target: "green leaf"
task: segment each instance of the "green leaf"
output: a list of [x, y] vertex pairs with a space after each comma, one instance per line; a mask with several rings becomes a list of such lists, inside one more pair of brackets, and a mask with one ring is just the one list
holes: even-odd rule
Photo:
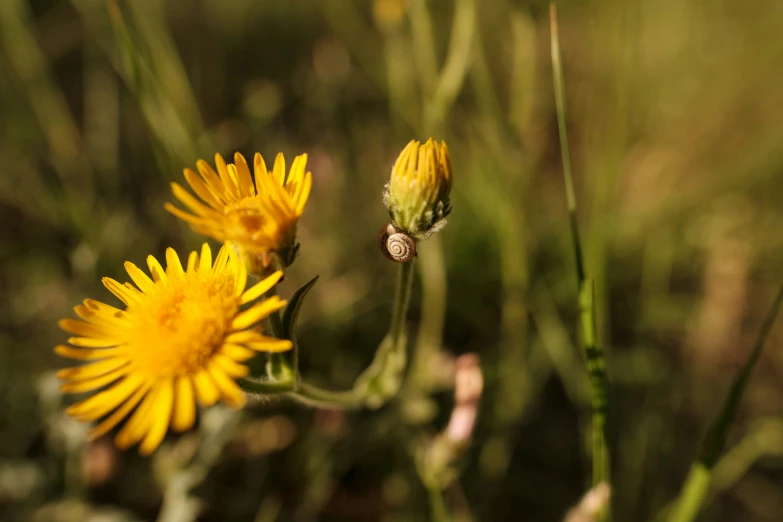
[[736, 375], [718, 414], [712, 421], [701, 443], [699, 455], [693, 464], [681, 489], [674, 508], [667, 519], [671, 522], [691, 522], [696, 519], [708, 495], [712, 480], [712, 472], [723, 450], [746, 388], [754, 368], [760, 356], [767, 338], [783, 303], [783, 286], [781, 286], [765, 318], [756, 341], [744, 365]]
[[297, 323], [299, 312], [305, 297], [320, 277], [316, 275], [313, 279], [298, 289], [292, 296], [283, 314], [282, 321], [285, 338], [291, 340], [296, 347], [295, 327]]

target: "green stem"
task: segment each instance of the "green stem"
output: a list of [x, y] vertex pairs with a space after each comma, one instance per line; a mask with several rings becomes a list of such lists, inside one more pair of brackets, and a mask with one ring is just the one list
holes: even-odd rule
[[394, 306], [389, 333], [395, 345], [399, 344], [405, 331], [405, 322], [410, 298], [414, 261], [402, 263], [400, 267], [395, 294]]
[[248, 393], [265, 395], [276, 394], [290, 391], [294, 389], [294, 385], [293, 381], [275, 381], [267, 380], [263, 381], [246, 378], [237, 378], [237, 383], [242, 390]]
[[[294, 342], [292, 349], [286, 352], [269, 354], [269, 361], [274, 366], [280, 365], [289, 369], [293, 377], [292, 389], [295, 385], [295, 382], [298, 378], [298, 347], [296, 342]], [[272, 313], [264, 320], [266, 325], [271, 331], [274, 336], [279, 339], [287, 339], [280, 312], [279, 310]], [[277, 295], [276, 286], [265, 292], [265, 300]]]
[[669, 522], [685, 522], [694, 521], [709, 491], [711, 483], [711, 469], [707, 468], [702, 462], [696, 462], [691, 466], [681, 491], [679, 500], [668, 518]]
[[428, 493], [430, 506], [431, 520], [433, 522], [450, 522], [451, 518], [441, 489], [436, 487], [428, 487]]
[[689, 522], [694, 521], [709, 491], [712, 478], [712, 471], [723, 449], [731, 426], [738, 410], [741, 399], [754, 368], [783, 301], [783, 286], [781, 286], [760, 330], [757, 340], [744, 366], [737, 374], [718, 414], [708, 429], [702, 442], [698, 458], [692, 465], [681, 491], [676, 506], [668, 518], [669, 522]]
[[414, 351], [409, 370], [409, 379], [418, 387], [424, 389], [430, 388], [432, 379], [431, 375], [432, 361], [440, 350], [443, 333], [446, 311], [446, 296], [447, 292], [446, 277], [446, 269], [442, 245], [437, 235], [430, 238], [426, 249], [419, 264], [419, 275], [421, 283], [421, 314]]
[[398, 361], [399, 358], [389, 357], [389, 347], [392, 353], [405, 350], [405, 322], [412, 284], [413, 262], [401, 263], [395, 294], [394, 305], [388, 338], [390, 342], [382, 342], [373, 362], [357, 381], [352, 390], [340, 391], [333, 391], [321, 389], [299, 379], [294, 389], [287, 395], [291, 398], [309, 406], [336, 409], [351, 409], [363, 407], [368, 399], [364, 391], [371, 389], [364, 384], [383, 376], [389, 369], [389, 361]]
[[307, 383], [300, 381], [296, 390], [288, 395], [293, 399], [303, 404], [313, 407], [335, 409], [356, 409], [361, 408], [364, 402], [364, 398], [353, 389], [344, 391], [335, 391], [325, 390]]
[[[608, 382], [605, 371], [605, 363], [603, 350], [597, 341], [595, 318], [594, 293], [592, 282], [586, 275], [578, 226], [577, 207], [566, 123], [566, 102], [563, 71], [560, 54], [556, 6], [553, 1], [550, 6], [551, 52], [556, 109], [561, 149], [572, 245], [575, 257], [575, 266], [578, 285], [578, 300], [580, 315], [580, 328], [584, 345], [587, 370], [591, 386], [592, 404], [592, 483], [594, 487], [603, 482], [610, 483], [610, 458], [608, 448], [608, 434], [607, 398]], [[609, 518], [608, 508], [601, 515], [601, 521]]]
[[607, 390], [608, 386], [605, 369], [605, 362], [603, 352], [597, 342], [595, 324], [594, 293], [591, 280], [587, 279], [580, 282], [579, 297], [580, 319], [580, 325], [584, 346], [587, 371], [591, 389], [592, 431], [591, 437], [592, 441], [593, 472], [592, 477], [593, 487], [603, 482], [609, 483], [610, 476], [607, 431], [608, 422], [607, 409]]
[[560, 55], [559, 36], [556, 7], [553, 1], [550, 5], [551, 53], [557, 118], [564, 177], [572, 240], [575, 252], [577, 277], [580, 283], [585, 280], [585, 273], [577, 219], [577, 208], [566, 122], [566, 101], [563, 70]]

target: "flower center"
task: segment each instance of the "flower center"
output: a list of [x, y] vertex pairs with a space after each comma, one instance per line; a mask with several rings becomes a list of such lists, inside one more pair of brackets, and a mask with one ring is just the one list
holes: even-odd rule
[[129, 350], [134, 364], [151, 376], [164, 377], [191, 375], [205, 368], [209, 360], [222, 345], [223, 339], [238, 308], [238, 303], [234, 293], [234, 283], [231, 277], [224, 275], [217, 276], [187, 273], [182, 282], [169, 279], [166, 285], [156, 285], [156, 292], [147, 295], [144, 301], [132, 310], [133, 319], [128, 334]]
[[296, 221], [295, 217], [285, 215], [284, 206], [271, 207], [267, 210], [277, 213], [276, 217], [271, 217], [268, 212], [263, 212], [259, 206], [264, 202], [257, 196], [243, 198], [226, 209], [225, 214], [228, 219], [227, 236], [247, 250], [255, 253], [262, 254], [266, 252], [283, 250], [289, 247], [286, 242], [287, 237], [294, 229]]
[[263, 214], [258, 207], [259, 203], [257, 197], [246, 197], [226, 209], [226, 214], [229, 219], [233, 233], [232, 237], [239, 241], [243, 240], [252, 241], [256, 240], [261, 237], [268, 235], [273, 224]]

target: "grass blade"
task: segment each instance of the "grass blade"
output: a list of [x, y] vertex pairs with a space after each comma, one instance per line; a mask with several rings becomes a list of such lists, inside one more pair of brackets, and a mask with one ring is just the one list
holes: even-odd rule
[[737, 412], [743, 394], [783, 301], [783, 287], [782, 285], [763, 323], [755, 344], [745, 364], [736, 376], [718, 414], [709, 427], [701, 444], [698, 457], [690, 469], [672, 512], [668, 518], [669, 522], [689, 522], [695, 519], [709, 491], [712, 477], [712, 471], [725, 445], [729, 431]]

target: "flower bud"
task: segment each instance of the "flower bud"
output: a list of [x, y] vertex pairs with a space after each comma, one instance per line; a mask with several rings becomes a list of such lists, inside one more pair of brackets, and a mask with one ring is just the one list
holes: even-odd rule
[[422, 146], [419, 141], [413, 140], [403, 150], [393, 166], [391, 177], [384, 190], [384, 203], [389, 211], [393, 223], [397, 228], [418, 240], [425, 239], [445, 225], [447, 215], [452, 211], [449, 196], [452, 184], [452, 172], [447, 145], [443, 142], [438, 143], [430, 139]]

